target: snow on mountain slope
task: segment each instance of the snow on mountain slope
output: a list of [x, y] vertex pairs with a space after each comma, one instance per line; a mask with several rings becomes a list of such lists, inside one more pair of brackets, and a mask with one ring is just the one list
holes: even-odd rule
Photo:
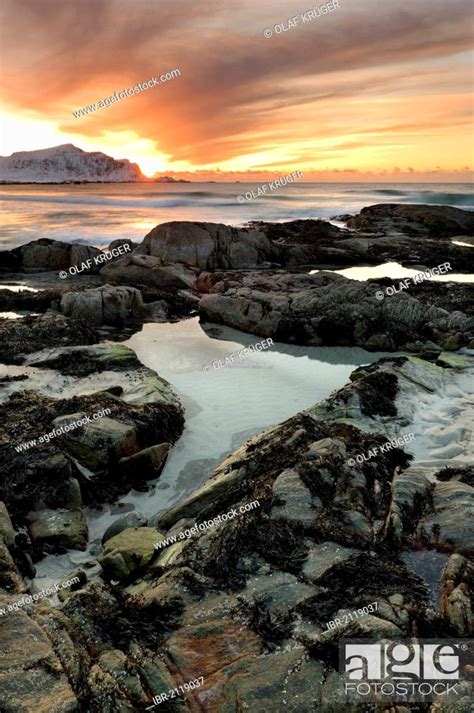
[[17, 183], [35, 182], [40, 183], [57, 183], [78, 181], [101, 182], [117, 182], [144, 181], [148, 180], [142, 173], [138, 165], [126, 159], [117, 160], [101, 152], [87, 152], [80, 149], [71, 144], [66, 144], [41, 150], [17, 152], [8, 157], [0, 157], [0, 182]]

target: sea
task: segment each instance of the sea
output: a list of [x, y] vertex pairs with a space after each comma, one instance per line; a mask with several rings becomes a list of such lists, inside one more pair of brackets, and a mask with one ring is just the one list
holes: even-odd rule
[[308, 218], [330, 219], [343, 214], [355, 214], [363, 207], [379, 203], [420, 203], [452, 206], [470, 210], [474, 210], [474, 185], [463, 183], [454, 184], [426, 183], [312, 183], [296, 182], [256, 198], [251, 197], [251, 190], [256, 196], [259, 183], [192, 183], [176, 184], [132, 183], [110, 184], [20, 184], [0, 186], [0, 249], [9, 249], [45, 237], [63, 241], [89, 244], [102, 248], [116, 238], [129, 238], [138, 242], [156, 225], [175, 220], [218, 222], [238, 226], [257, 220], [280, 222]]

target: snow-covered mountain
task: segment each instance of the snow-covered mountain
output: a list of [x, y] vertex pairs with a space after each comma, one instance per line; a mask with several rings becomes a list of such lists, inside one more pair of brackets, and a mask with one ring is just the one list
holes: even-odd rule
[[149, 180], [142, 173], [138, 165], [126, 159], [117, 160], [101, 152], [86, 152], [71, 144], [66, 144], [46, 149], [17, 152], [8, 157], [0, 157], [0, 182], [15, 183], [56, 183], [80, 181], [93, 182], [133, 182]]

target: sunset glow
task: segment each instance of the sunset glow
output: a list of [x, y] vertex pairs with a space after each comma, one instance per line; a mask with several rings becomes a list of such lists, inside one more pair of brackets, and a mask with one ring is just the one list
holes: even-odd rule
[[[19, 13], [16, 0], [2, 2], [3, 111], [0, 154], [72, 143], [86, 151], [99, 151], [138, 163], [145, 175], [163, 171], [175, 176], [224, 180], [250, 180], [297, 169], [305, 172], [305, 180], [468, 180], [473, 162], [471, 78], [472, 74], [470, 1], [409, 0], [340, 2], [337, 10], [311, 23], [266, 38], [262, 31], [308, 8], [299, 0], [256, 3], [240, 0], [230, 5], [206, 0], [198, 5], [185, 0], [175, 3], [137, 0], [132, 14], [124, 0], [86, 0], [81, 5], [43, 0], [23, 0], [24, 12]], [[75, 119], [72, 112], [176, 66], [182, 75], [167, 83]], [[48, 26], [48, 32], [37, 31], [38, 26]]]

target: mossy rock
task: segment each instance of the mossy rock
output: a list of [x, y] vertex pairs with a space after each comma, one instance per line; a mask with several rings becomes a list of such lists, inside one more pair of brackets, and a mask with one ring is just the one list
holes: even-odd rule
[[464, 368], [469, 367], [470, 363], [468, 359], [462, 355], [442, 352], [437, 360], [437, 364], [441, 366], [445, 366], [453, 368]]
[[154, 556], [156, 551], [155, 545], [165, 538], [155, 528], [145, 527], [137, 527], [135, 528], [128, 528], [111, 538], [104, 544], [102, 556], [97, 559], [107, 575], [118, 580], [126, 579], [131, 573], [146, 566]]
[[88, 529], [86, 519], [82, 510], [55, 510], [45, 509], [28, 514], [30, 536], [35, 544], [48, 544], [52, 546], [63, 547], [70, 549], [86, 550], [88, 538]]
[[463, 339], [462, 334], [458, 333], [452, 334], [447, 336], [446, 338], [442, 340], [442, 344], [443, 350], [448, 351], [456, 351], [463, 346]]

